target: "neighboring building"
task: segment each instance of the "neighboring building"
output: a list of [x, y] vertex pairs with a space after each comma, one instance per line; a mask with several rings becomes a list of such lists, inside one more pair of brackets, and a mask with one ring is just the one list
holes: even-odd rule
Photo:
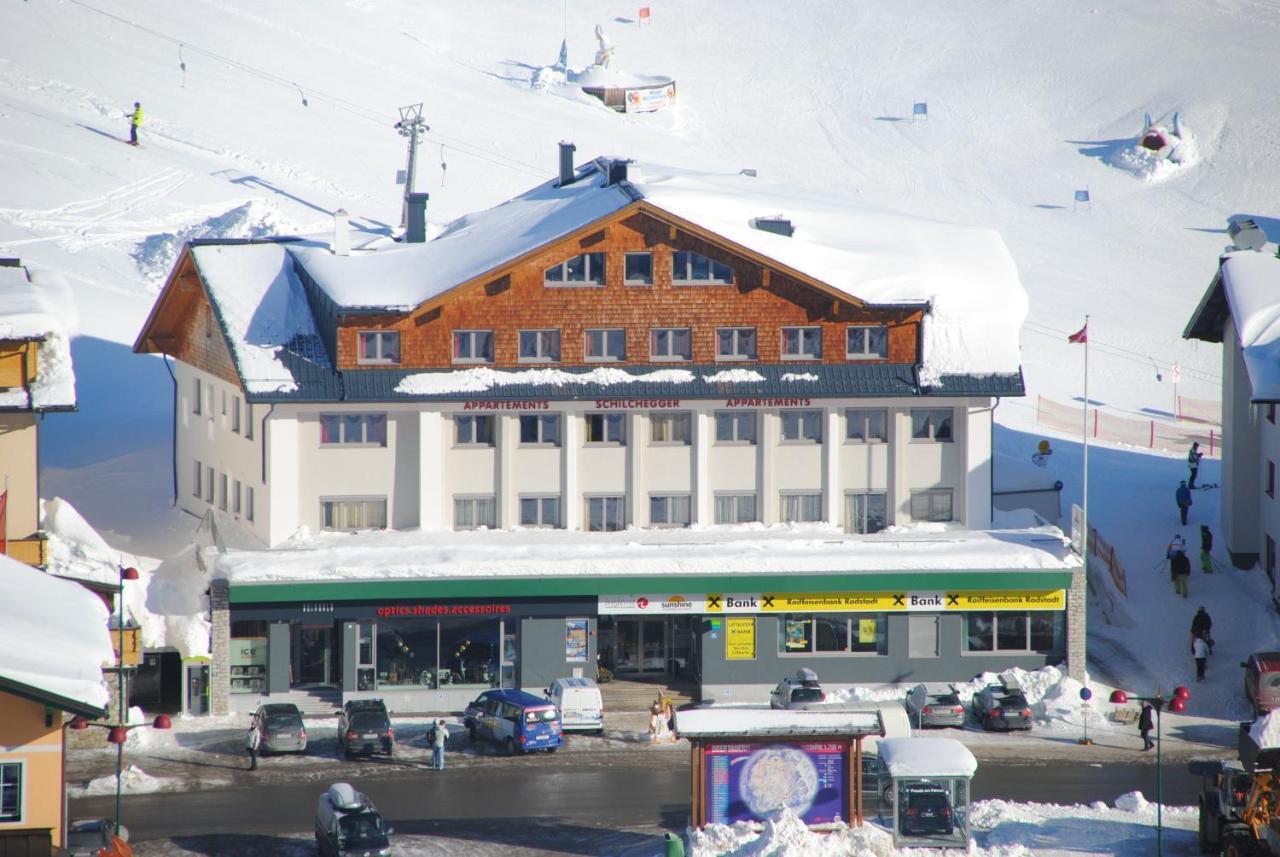
[[1184, 331], [1184, 338], [1223, 343], [1223, 373], [1222, 420], [1223, 432], [1221, 512], [1220, 533], [1235, 566], [1248, 569], [1259, 561], [1272, 583], [1273, 597], [1280, 607], [1280, 596], [1276, 596], [1277, 541], [1280, 537], [1280, 504], [1276, 497], [1276, 468], [1280, 458], [1280, 434], [1275, 417], [1280, 399], [1280, 258], [1269, 252], [1239, 250], [1224, 254], [1206, 293]]
[[41, 568], [47, 562], [47, 545], [39, 526], [39, 418], [43, 413], [75, 410], [75, 393], [69, 343], [61, 318], [66, 318], [68, 299], [54, 278], [32, 274], [18, 259], [0, 258], [0, 505], [0, 553]]
[[[584, 531], [810, 523], [861, 536], [902, 524], [978, 530], [991, 527], [991, 413], [998, 397], [1023, 395], [1017, 334], [1028, 303], [1007, 250], [997, 233], [847, 207], [742, 175], [713, 176], [601, 158], [575, 169], [563, 159], [560, 177], [490, 210], [460, 218], [431, 241], [352, 249], [343, 223], [331, 247], [311, 241], [194, 242], [184, 249], [134, 347], [174, 357], [177, 501], [187, 511], [236, 519], [269, 546], [280, 546], [301, 530], [539, 528]], [[213, 708], [218, 712], [219, 682], [236, 680], [238, 690], [265, 690], [267, 664], [292, 666], [293, 684], [345, 685], [354, 657], [374, 657], [374, 634], [349, 638], [337, 602], [301, 596], [276, 615], [248, 607], [254, 588], [231, 580], [229, 638], [248, 640], [234, 676], [219, 676], [219, 632], [215, 621]], [[425, 195], [414, 195], [409, 235], [423, 236]], [[663, 592], [669, 584], [655, 577], [610, 592]], [[603, 593], [587, 585], [573, 615]], [[1066, 659], [1065, 643], [1047, 657]]]
[[61, 580], [0, 555], [0, 854], [51, 855], [53, 846], [62, 844], [66, 825], [64, 764], [65, 741], [64, 714], [96, 718], [105, 717], [109, 696], [103, 681], [102, 667], [114, 661], [107, 628], [107, 608], [98, 597], [71, 581]]

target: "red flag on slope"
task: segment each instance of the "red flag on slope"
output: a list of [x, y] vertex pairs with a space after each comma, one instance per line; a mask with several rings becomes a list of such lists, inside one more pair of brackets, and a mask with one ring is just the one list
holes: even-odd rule
[[1068, 342], [1077, 344], [1088, 342], [1087, 321], [1084, 327], [1083, 327], [1077, 332], [1068, 336]]

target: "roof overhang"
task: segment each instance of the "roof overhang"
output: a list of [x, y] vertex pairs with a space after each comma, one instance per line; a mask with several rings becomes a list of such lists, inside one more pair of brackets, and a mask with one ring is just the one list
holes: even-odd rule
[[0, 692], [21, 698], [75, 715], [80, 715], [93, 719], [107, 717], [107, 706], [95, 707], [87, 703], [58, 695], [0, 676]]

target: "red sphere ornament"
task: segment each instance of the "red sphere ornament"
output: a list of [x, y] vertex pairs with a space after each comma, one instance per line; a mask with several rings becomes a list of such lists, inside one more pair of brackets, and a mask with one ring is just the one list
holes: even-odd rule
[[123, 580], [135, 581], [139, 579], [139, 574], [136, 568], [132, 567], [127, 567], [122, 570], [121, 576]]
[[1175, 688], [1173, 695], [1175, 698], [1185, 702], [1189, 700], [1191, 695], [1188, 688], [1184, 686], [1179, 686]]
[[1127, 693], [1123, 690], [1117, 689], [1110, 694], [1109, 701], [1114, 704], [1126, 704], [1129, 700]]
[[172, 725], [170, 716], [166, 714], [160, 714], [153, 720], [153, 728], [164, 730], [171, 729]]
[[1176, 697], [1169, 703], [1169, 710], [1176, 713], [1180, 713], [1186, 710], [1186, 704], [1183, 699]]
[[112, 744], [123, 745], [127, 738], [127, 734], [128, 730], [122, 726], [114, 726], [109, 729], [108, 734], [108, 742]]

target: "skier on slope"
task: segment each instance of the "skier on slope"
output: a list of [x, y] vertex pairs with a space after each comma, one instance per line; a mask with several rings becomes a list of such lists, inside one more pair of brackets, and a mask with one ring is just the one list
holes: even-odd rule
[[138, 138], [139, 130], [143, 123], [143, 111], [140, 102], [135, 102], [133, 112], [124, 114], [130, 121], [130, 138], [129, 143], [135, 146], [139, 145]]

